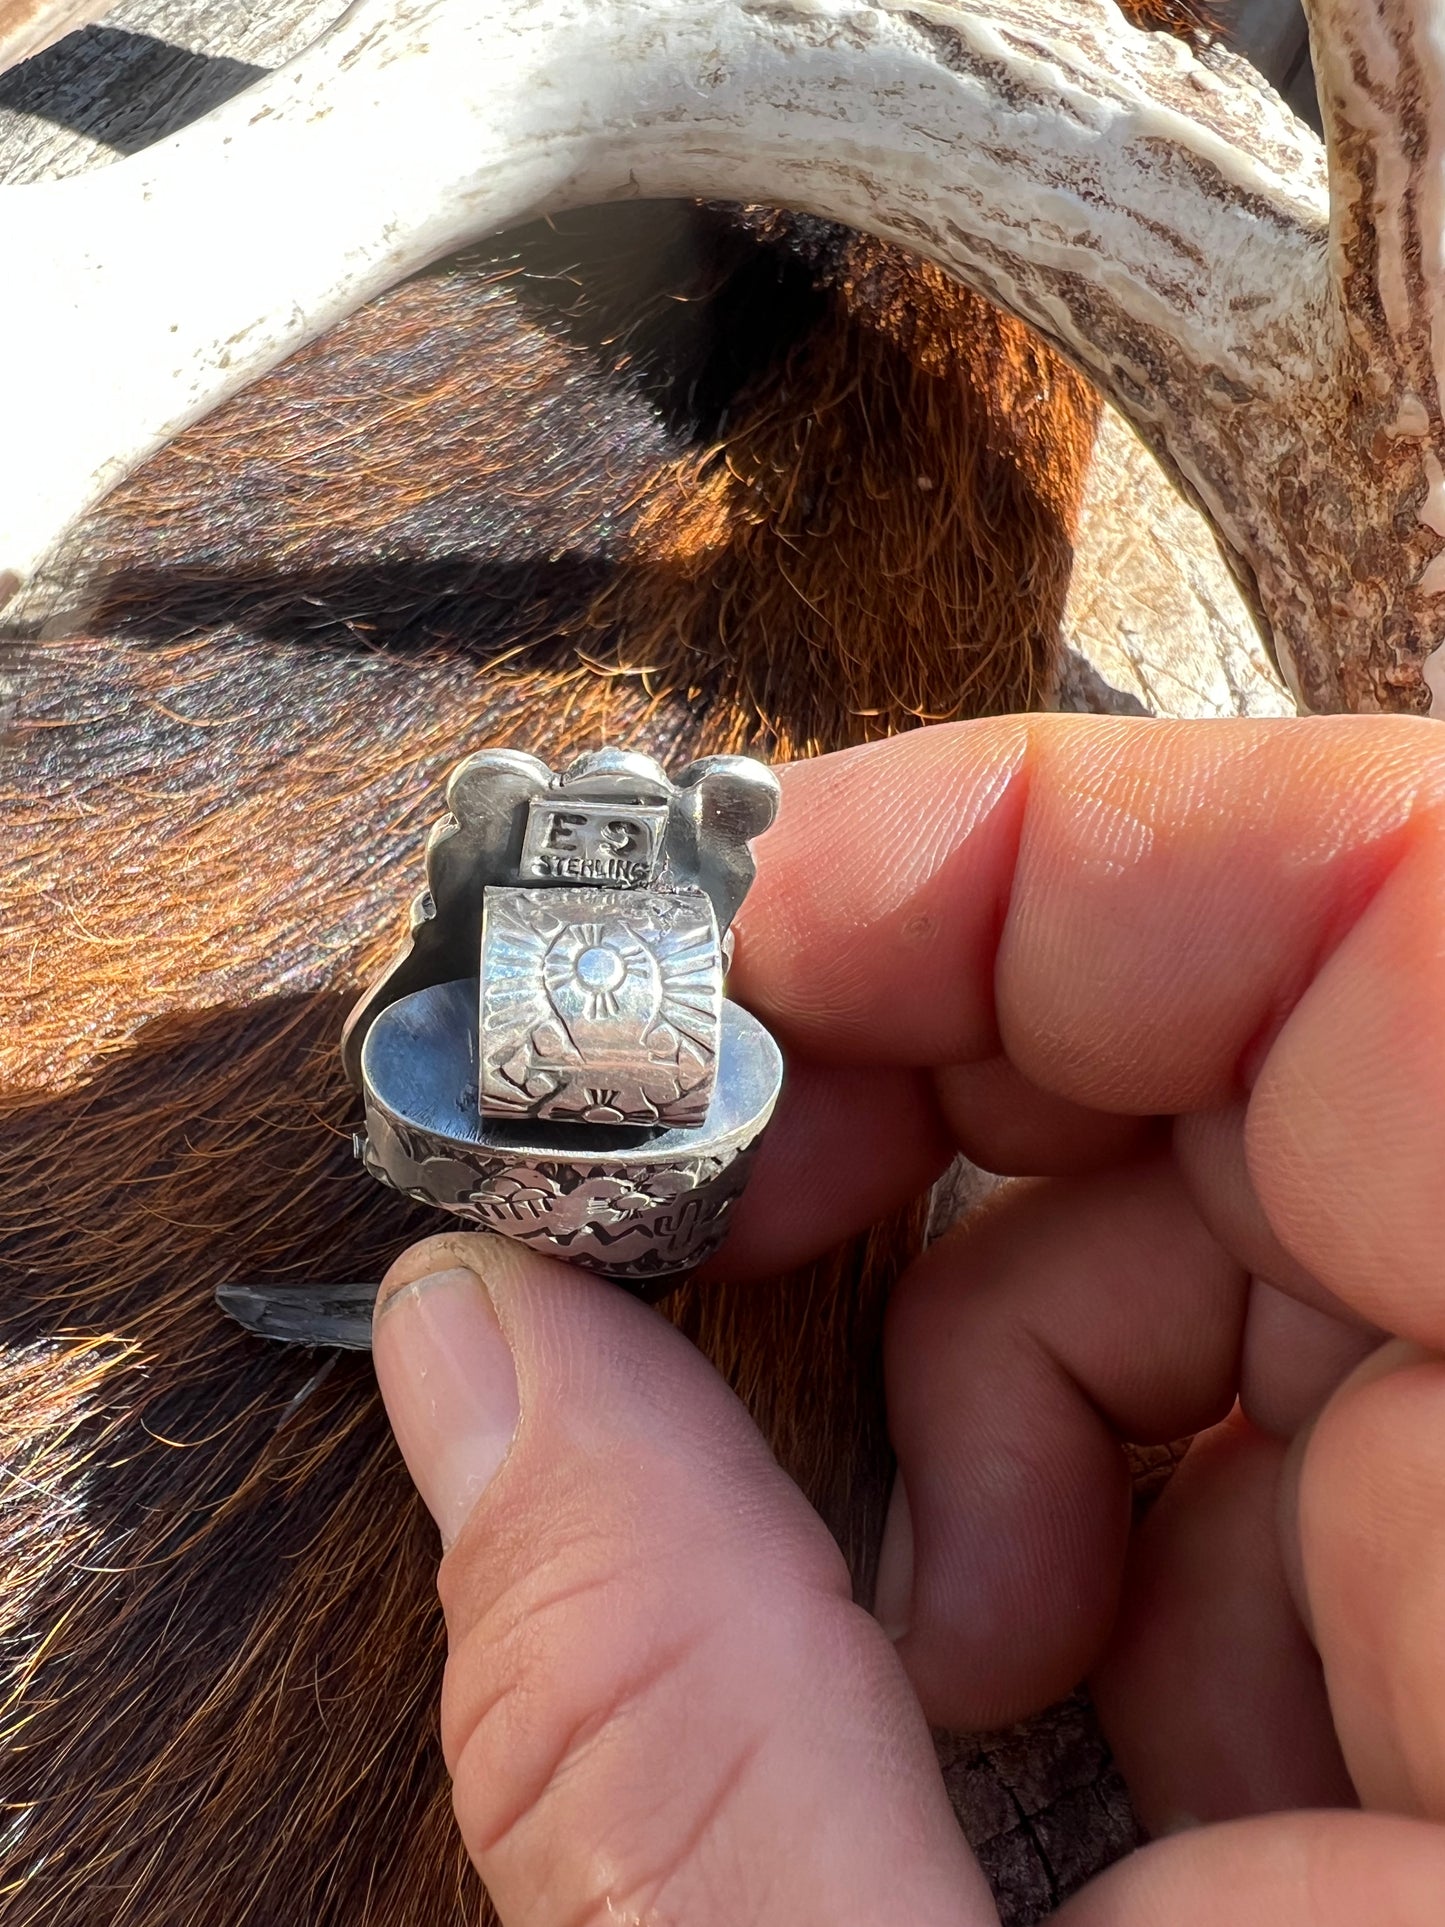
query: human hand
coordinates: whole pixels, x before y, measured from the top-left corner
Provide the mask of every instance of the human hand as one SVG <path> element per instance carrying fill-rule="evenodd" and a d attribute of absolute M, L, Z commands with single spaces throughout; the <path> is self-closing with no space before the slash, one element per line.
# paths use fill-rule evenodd
<path fill-rule="evenodd" d="M 712 1369 L 665 1321 L 621 1292 L 500 1240 L 443 1234 L 406 1254 L 383 1284 L 375 1362 L 399 1444 L 448 1545 L 439 1580 L 451 1644 L 441 1716 L 462 1834 L 507 1927 L 981 1925 L 997 1915 L 943 1796 L 926 1721 L 968 1729 L 1021 1716 L 1087 1675 L 1145 1824 L 1178 1830 L 1098 1878 L 1059 1911 L 1063 1927 L 1439 1927 L 1445 1876 L 1445 1299 L 1439 1196 L 1445 1161 L 1445 741 L 1435 724 L 1393 720 L 1163 725 L 1035 718 L 929 730 L 792 769 L 744 916 L 733 987 L 789 1049 L 789 1086 L 718 1270 L 762 1275 L 798 1264 L 922 1188 L 955 1144 L 992 1170 L 1031 1174 L 920 1258 L 891 1302 L 885 1360 L 900 1476 L 885 1538 L 878 1622 L 853 1605 L 839 1552 Z M 1202 1434 L 1133 1542 L 1121 1441 L 1163 1441 Z"/>

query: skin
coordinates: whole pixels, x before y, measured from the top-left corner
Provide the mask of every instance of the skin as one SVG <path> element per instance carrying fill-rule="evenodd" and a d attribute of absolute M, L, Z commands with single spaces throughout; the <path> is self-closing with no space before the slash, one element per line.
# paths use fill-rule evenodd
<path fill-rule="evenodd" d="M 1171 724 L 1032 718 L 928 730 L 793 768 L 742 922 L 733 988 L 788 1049 L 791 1088 L 718 1269 L 766 1278 L 918 1191 L 953 1147 L 1018 1180 L 919 1259 L 894 1292 L 885 1355 L 898 1468 L 874 1618 L 852 1603 L 840 1556 L 728 1391 L 676 1332 L 621 1292 L 496 1240 L 444 1235 L 406 1253 L 385 1283 L 374 1340 L 377 1370 L 400 1445 L 447 1546 L 439 1578 L 451 1642 L 441 1719 L 462 1833 L 508 1927 L 980 1924 L 998 1919 L 945 1802 L 926 1729 L 1013 1720 L 1087 1676 L 1143 1820 L 1160 1838 L 1077 1893 L 1055 1917 L 1067 1927 L 1436 1927 L 1445 1883 L 1445 1317 L 1438 1174 L 1445 1165 L 1445 733 L 1410 719 Z M 1166 1493 L 1133 1532 L 1121 1441 L 1166 1441 L 1197 1435 Z"/>

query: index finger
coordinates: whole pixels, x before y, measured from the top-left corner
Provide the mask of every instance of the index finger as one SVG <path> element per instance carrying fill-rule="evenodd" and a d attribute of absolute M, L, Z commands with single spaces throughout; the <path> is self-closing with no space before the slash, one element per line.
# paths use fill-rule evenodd
<path fill-rule="evenodd" d="M 743 915 L 734 979 L 740 995 L 788 1042 L 816 1061 L 934 1066 L 1004 1053 L 1033 1084 L 1095 1109 L 1150 1114 L 1204 1110 L 1251 1092 L 1250 1169 L 1278 1235 L 1311 1271 L 1370 1319 L 1434 1344 L 1445 1340 L 1433 1193 L 1445 1153 L 1445 739 L 1431 722 L 1394 718 L 1178 723 L 1036 716 L 931 729 L 787 770 L 781 821 L 761 847 L 759 878 Z"/>
<path fill-rule="evenodd" d="M 743 999 L 786 1039 L 819 1060 L 939 1065 L 984 1058 L 1002 1049 L 1033 1082 L 1080 1103 L 1143 1113 L 1203 1108 L 1233 1094 L 1248 1047 L 1302 991 L 1315 964 L 1398 862 L 1412 822 L 1445 793 L 1445 749 L 1433 724 L 1390 718 L 1180 723 L 1045 716 L 931 728 L 785 769 L 781 818 L 760 847 L 759 876 L 742 914 L 734 980 Z"/>

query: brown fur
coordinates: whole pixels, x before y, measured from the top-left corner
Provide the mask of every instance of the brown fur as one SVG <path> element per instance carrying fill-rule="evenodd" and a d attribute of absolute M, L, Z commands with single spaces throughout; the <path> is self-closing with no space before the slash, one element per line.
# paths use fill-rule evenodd
<path fill-rule="evenodd" d="M 391 1446 L 365 1361 L 274 1351 L 227 1325 L 211 1303 L 215 1283 L 242 1276 L 367 1278 L 435 1219 L 374 1187 L 349 1160 L 356 1101 L 340 1080 L 335 1040 L 353 989 L 394 942 L 447 766 L 480 743 L 515 742 L 557 759 L 605 739 L 643 744 L 673 762 L 716 748 L 806 754 L 932 718 L 1031 705 L 1047 692 L 1095 403 L 1046 349 L 930 270 L 816 224 L 750 211 L 633 209 L 529 232 L 395 291 L 164 452 L 111 503 L 76 560 L 89 588 L 82 632 L 24 644 L 0 814 L 12 865 L 0 888 L 9 963 L 0 1015 L 0 1464 L 5 1468 L 3 1877 L 7 1926 L 434 1927 L 476 1918 L 477 1893 L 454 1840 L 434 1727 L 440 1636 L 431 1583 L 436 1544 Z M 865 1592 L 887 1474 L 875 1341 L 887 1279 L 917 1241 L 916 1215 L 801 1276 L 756 1289 L 683 1290 L 669 1309 L 729 1375 L 842 1540 Z"/>

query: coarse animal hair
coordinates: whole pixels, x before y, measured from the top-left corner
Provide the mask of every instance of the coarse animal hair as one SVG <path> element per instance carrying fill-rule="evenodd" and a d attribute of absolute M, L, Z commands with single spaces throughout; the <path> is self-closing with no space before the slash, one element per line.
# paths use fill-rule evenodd
<path fill-rule="evenodd" d="M 436 1543 L 391 1443 L 366 1361 L 278 1351 L 226 1324 L 211 1297 L 231 1277 L 370 1278 L 436 1218 L 372 1184 L 350 1157 L 356 1107 L 336 1059 L 340 1021 L 357 987 L 395 943 L 448 766 L 475 746 L 514 743 L 556 762 L 606 741 L 643 746 L 671 765 L 717 750 L 803 756 L 933 719 L 1037 706 L 1051 692 L 1072 535 L 1098 405 L 1083 383 L 1029 333 L 921 263 L 818 222 L 765 210 L 636 204 L 536 225 L 400 286 L 178 440 L 116 494 L 78 539 L 67 620 L 10 645 L 8 751 L 0 776 L 7 969 L 0 1020 L 0 1435 L 4 1724 L 0 1883 L 8 1926 L 427 1927 L 476 1919 L 479 1895 L 454 1835 L 434 1719 L 442 1639 L 432 1583 Z M 800 1275 L 760 1287 L 683 1288 L 667 1308 L 730 1378 L 843 1544 L 866 1595 L 888 1477 L 876 1343 L 887 1281 L 919 1240 L 917 1210 Z"/>

